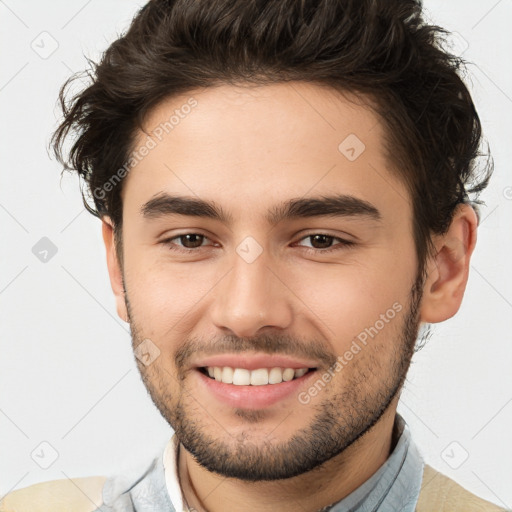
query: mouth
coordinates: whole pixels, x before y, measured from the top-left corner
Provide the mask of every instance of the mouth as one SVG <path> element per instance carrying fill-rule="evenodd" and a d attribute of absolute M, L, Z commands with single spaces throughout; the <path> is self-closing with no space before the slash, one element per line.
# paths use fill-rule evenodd
<path fill-rule="evenodd" d="M 310 386 L 318 373 L 318 368 L 302 366 L 294 368 L 287 366 L 258 367 L 251 369 L 240 366 L 198 366 L 193 373 L 197 387 L 198 396 L 205 397 L 210 401 L 238 409 L 261 410 L 269 409 L 273 406 L 287 407 L 294 409 L 303 407 L 299 399 L 300 392 Z M 230 409 L 222 408 L 222 414 L 231 414 Z"/>
<path fill-rule="evenodd" d="M 318 361 L 280 354 L 249 353 L 235 354 L 226 353 L 197 359 L 193 368 L 193 380 L 197 386 L 198 396 L 208 397 L 214 403 L 219 403 L 240 409 L 265 409 L 278 404 L 282 406 L 295 408 L 294 401 L 298 401 L 298 394 L 314 380 L 321 366 Z"/>
<path fill-rule="evenodd" d="M 203 366 L 197 370 L 210 379 L 219 382 L 236 386 L 272 386 L 299 379 L 316 370 L 316 368 L 301 367 L 303 368 L 276 367 L 251 369 L 226 366 Z"/>

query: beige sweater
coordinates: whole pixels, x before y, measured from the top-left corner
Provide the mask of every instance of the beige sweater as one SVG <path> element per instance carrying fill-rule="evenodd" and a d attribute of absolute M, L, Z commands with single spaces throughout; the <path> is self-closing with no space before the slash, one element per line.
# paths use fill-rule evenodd
<path fill-rule="evenodd" d="M 0 512 L 94 512 L 102 503 L 102 489 L 107 477 L 84 477 L 86 478 L 64 479 L 44 482 L 11 492 L 0 502 Z M 446 476 L 425 464 L 419 500 L 415 512 L 493 512 L 506 510 L 476 496 Z"/>

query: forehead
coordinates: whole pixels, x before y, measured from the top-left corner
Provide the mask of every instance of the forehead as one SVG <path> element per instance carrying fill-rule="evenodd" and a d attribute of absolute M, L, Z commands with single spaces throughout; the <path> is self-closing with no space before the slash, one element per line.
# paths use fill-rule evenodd
<path fill-rule="evenodd" d="M 237 214 L 256 202 L 263 207 L 290 198 L 337 193 L 355 196 L 372 203 L 380 203 L 382 207 L 409 209 L 408 194 L 387 161 L 382 123 L 369 105 L 353 95 L 342 94 L 322 86 L 297 82 L 289 82 L 255 87 L 227 85 L 192 91 L 163 101 L 146 116 L 143 132 L 138 132 L 134 153 L 146 146 L 143 157 L 137 159 L 123 186 L 123 201 L 139 207 L 155 194 L 161 192 L 212 199 L 222 205 L 230 204 Z"/>

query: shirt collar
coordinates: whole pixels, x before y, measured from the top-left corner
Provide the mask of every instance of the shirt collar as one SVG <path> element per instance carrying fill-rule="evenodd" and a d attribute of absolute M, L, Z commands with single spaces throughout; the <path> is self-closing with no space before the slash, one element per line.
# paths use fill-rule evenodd
<path fill-rule="evenodd" d="M 178 459 L 177 455 L 178 453 L 179 441 L 175 433 L 173 435 L 167 444 L 164 451 L 163 458 L 163 463 L 165 471 L 165 479 L 167 490 L 173 506 L 177 512 L 185 511 L 183 504 L 183 497 L 181 487 L 179 480 L 178 465 Z"/>
<path fill-rule="evenodd" d="M 414 512 L 416 503 L 420 492 L 424 463 L 420 453 L 411 437 L 410 429 L 401 415 L 396 413 L 393 431 L 393 439 L 396 443 L 390 455 L 383 465 L 367 480 L 350 494 L 340 501 L 328 508 L 329 512 L 394 512 L 398 510 L 402 512 Z"/>

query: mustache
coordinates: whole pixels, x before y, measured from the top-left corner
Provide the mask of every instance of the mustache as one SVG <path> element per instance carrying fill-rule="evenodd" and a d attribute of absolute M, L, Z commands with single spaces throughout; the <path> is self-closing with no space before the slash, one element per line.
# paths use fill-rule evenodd
<path fill-rule="evenodd" d="M 323 341 L 305 341 L 289 335 L 265 333 L 256 337 L 247 338 L 229 335 L 207 341 L 195 338 L 186 341 L 177 350 L 174 357 L 176 366 L 179 370 L 189 367 L 192 360 L 199 355 L 203 356 L 213 356 L 228 353 L 244 353 L 257 352 L 272 355 L 279 355 L 294 356 L 317 360 L 329 367 L 336 363 L 337 355 L 330 350 Z"/>

